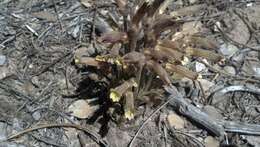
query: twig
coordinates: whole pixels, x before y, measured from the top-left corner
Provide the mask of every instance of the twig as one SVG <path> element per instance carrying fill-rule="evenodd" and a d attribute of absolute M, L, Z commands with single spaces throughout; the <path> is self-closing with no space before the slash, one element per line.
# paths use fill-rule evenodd
<path fill-rule="evenodd" d="M 63 32 L 64 28 L 63 30 L 63 26 L 60 18 L 59 15 L 57 7 L 55 0 L 52 0 L 53 6 L 54 6 L 54 10 L 56 14 L 57 19 L 59 23 L 61 31 Z"/>
<path fill-rule="evenodd" d="M 199 140 L 195 137 L 185 132 L 177 130 L 173 130 L 172 132 L 174 133 L 178 133 L 187 137 L 191 138 L 198 146 L 199 147 L 204 147 L 204 146 L 200 140 Z"/>
<path fill-rule="evenodd" d="M 55 65 L 63 60 L 67 57 L 73 54 L 72 53 L 70 50 L 68 53 L 67 53 L 63 56 L 57 59 L 47 66 L 37 73 L 32 76 L 38 76 L 42 74 L 47 71 L 48 71 L 49 68 Z M 76 47 L 78 47 L 77 45 Z"/>
<path fill-rule="evenodd" d="M 37 32 L 28 25 L 26 23 L 25 27 L 36 36 L 38 37 L 39 35 Z"/>
<path fill-rule="evenodd" d="M 21 92 L 14 88 L 12 87 L 14 86 L 11 86 L 1 81 L 0 82 L 0 89 L 2 89 L 10 93 L 16 95 L 14 96 L 19 97 L 23 99 L 23 100 L 27 100 L 32 101 L 35 99 Z"/>
<path fill-rule="evenodd" d="M 242 134 L 252 135 L 256 135 L 259 136 L 260 134 L 260 125 L 256 124 L 249 124 L 240 122 L 226 121 L 219 121 L 219 125 L 220 124 L 225 127 L 224 128 L 226 132 Z"/>
<path fill-rule="evenodd" d="M 3 141 L 7 141 L 13 139 L 30 132 L 41 129 L 48 128 L 62 127 L 73 128 L 83 131 L 86 133 L 88 133 L 94 141 L 100 144 L 106 145 L 107 144 L 103 142 L 100 138 L 98 134 L 85 127 L 79 125 L 73 124 L 45 124 L 41 125 L 34 127 L 26 129 L 13 135 L 8 136 L 6 140 Z"/>
<path fill-rule="evenodd" d="M 44 137 L 33 134 L 30 134 L 37 140 L 43 142 L 48 145 L 50 145 L 58 147 L 63 147 L 66 145 L 64 144 L 58 144 L 56 140 L 56 142 L 53 140 L 48 139 L 50 138 L 44 138 Z"/>
<path fill-rule="evenodd" d="M 260 95 L 260 89 L 256 87 L 252 86 L 248 87 L 250 86 L 238 85 L 235 85 L 231 86 L 225 87 L 214 92 L 213 93 L 210 97 L 210 101 L 209 99 L 210 104 L 214 104 L 213 105 L 217 103 L 218 102 L 213 102 L 214 99 L 222 98 L 227 93 L 231 92 L 240 91 L 247 92 L 255 94 Z"/>
<path fill-rule="evenodd" d="M 135 140 L 139 134 L 146 124 L 150 121 L 153 116 L 157 113 L 164 107 L 173 99 L 171 98 L 168 99 L 168 100 L 153 112 L 143 123 L 139 128 L 137 132 L 136 131 L 135 135 L 130 142 L 128 146 L 128 147 L 132 147 Z"/>

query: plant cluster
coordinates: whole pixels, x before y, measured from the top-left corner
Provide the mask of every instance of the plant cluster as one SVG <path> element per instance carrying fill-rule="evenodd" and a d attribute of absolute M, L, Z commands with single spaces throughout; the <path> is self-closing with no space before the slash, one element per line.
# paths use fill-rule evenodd
<path fill-rule="evenodd" d="M 195 80 L 202 77 L 197 73 L 192 71 L 185 66 L 187 62 L 195 57 L 205 58 L 213 62 L 219 62 L 224 58 L 214 51 L 205 49 L 216 48 L 216 45 L 210 40 L 198 34 L 188 35 L 182 35 L 180 32 L 182 25 L 186 22 L 180 18 L 164 13 L 165 11 L 164 0 L 145 1 L 138 5 L 133 9 L 129 8 L 127 2 L 123 0 L 116 0 L 120 14 L 123 16 L 124 20 L 122 27 L 114 31 L 102 34 L 98 39 L 99 43 L 107 44 L 108 48 L 107 53 L 93 57 L 89 57 L 75 56 L 75 63 L 93 67 L 102 72 L 109 80 L 107 97 L 111 102 L 120 104 L 124 118 L 131 120 L 135 115 L 135 111 L 141 103 L 161 101 L 163 94 L 163 85 L 171 85 L 173 80 L 172 75 L 177 74 L 190 79 Z"/>

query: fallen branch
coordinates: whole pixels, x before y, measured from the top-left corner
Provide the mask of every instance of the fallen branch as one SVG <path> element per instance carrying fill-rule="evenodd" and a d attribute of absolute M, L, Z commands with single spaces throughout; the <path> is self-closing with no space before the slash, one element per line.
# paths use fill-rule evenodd
<path fill-rule="evenodd" d="M 201 127 L 208 131 L 214 135 L 220 137 L 224 137 L 225 132 L 226 133 L 236 133 L 241 134 L 256 135 L 260 135 L 260 125 L 255 124 L 251 124 L 239 122 L 228 121 L 215 119 L 209 116 L 209 115 L 202 111 L 198 108 L 187 102 L 175 88 L 166 87 L 165 89 L 170 93 L 169 99 L 170 97 L 171 101 L 168 103 L 175 108 L 174 109 L 178 111 L 178 112 L 192 121 L 196 123 Z"/>

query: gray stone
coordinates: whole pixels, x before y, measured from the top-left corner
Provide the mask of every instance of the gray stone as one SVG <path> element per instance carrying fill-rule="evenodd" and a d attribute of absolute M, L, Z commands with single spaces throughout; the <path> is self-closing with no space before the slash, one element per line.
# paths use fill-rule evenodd
<path fill-rule="evenodd" d="M 6 56 L 2 55 L 0 55 L 0 65 L 4 65 L 6 61 Z"/>

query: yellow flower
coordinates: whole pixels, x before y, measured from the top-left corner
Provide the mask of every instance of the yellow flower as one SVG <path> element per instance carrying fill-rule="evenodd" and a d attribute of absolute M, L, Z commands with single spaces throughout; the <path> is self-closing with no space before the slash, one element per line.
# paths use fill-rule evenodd
<path fill-rule="evenodd" d="M 75 64 L 79 64 L 80 62 L 81 61 L 77 58 L 74 59 Z"/>
<path fill-rule="evenodd" d="M 121 100 L 121 95 L 116 91 L 112 89 L 110 91 L 110 99 L 114 102 L 119 102 L 120 98 Z"/>
<path fill-rule="evenodd" d="M 124 115 L 126 119 L 131 120 L 134 118 L 134 113 L 130 110 L 126 110 L 128 111 L 125 111 Z"/>

